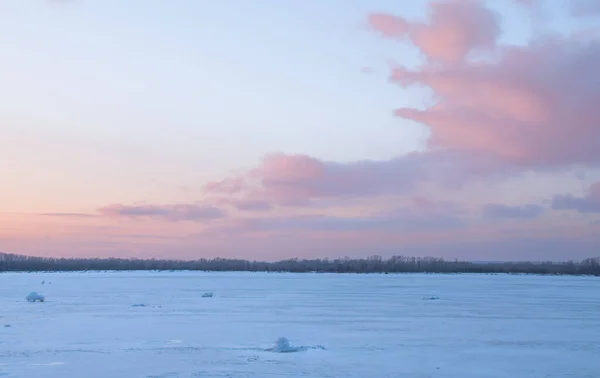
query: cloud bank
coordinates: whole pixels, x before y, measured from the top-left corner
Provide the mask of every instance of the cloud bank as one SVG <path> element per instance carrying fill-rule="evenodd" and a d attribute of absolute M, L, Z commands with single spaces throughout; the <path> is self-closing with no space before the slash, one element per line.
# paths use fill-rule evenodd
<path fill-rule="evenodd" d="M 573 210 L 582 213 L 600 213 L 600 181 L 591 185 L 585 195 L 580 197 L 574 196 L 570 194 L 558 195 L 555 196 L 552 201 L 552 207 L 556 210 Z"/>

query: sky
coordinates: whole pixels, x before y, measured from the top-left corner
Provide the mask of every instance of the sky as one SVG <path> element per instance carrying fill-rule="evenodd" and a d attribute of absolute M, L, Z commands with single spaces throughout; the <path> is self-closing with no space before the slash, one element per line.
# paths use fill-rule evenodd
<path fill-rule="evenodd" d="M 38 256 L 200 258 L 222 257 L 266 260 L 406 255 L 481 260 L 577 260 L 600 255 L 600 1 L 591 0 L 436 0 L 429 1 L 347 0 L 282 2 L 277 0 L 240 1 L 150 0 L 9 0 L 0 2 L 0 251 Z"/>

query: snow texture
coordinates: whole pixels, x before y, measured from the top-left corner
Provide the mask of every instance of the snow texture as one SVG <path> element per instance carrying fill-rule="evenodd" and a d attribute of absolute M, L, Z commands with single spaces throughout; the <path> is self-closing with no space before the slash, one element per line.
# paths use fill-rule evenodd
<path fill-rule="evenodd" d="M 0 377 L 31 378 L 198 378 L 286 378 L 371 378 L 597 378 L 600 371 L 600 318 L 598 314 L 599 278 L 562 276 L 393 274 L 383 275 L 169 272 L 75 272 L 71 273 L 0 273 L 0 324 L 11 324 L 12 328 L 0 327 Z M 36 305 L 23 301 L 22 287 L 38 288 L 42 279 L 46 280 L 43 294 L 55 300 Z M 305 350 L 295 353 L 277 353 L 267 350 L 279 336 L 285 336 L 291 347 Z M 219 295 L 219 300 L 203 300 L 196 287 L 209 287 Z M 437 301 L 423 300 L 430 292 L 444 299 Z M 147 304 L 140 309 L 132 304 Z"/>
<path fill-rule="evenodd" d="M 38 301 L 40 302 L 44 302 L 45 298 L 44 296 L 39 294 L 36 292 L 31 292 L 26 296 L 26 300 L 30 302 L 34 302 Z"/>

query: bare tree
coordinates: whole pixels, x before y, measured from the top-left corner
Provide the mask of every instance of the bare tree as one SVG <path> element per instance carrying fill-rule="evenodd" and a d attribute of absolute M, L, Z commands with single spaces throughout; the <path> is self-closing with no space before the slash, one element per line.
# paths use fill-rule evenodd
<path fill-rule="evenodd" d="M 441 258 L 395 256 L 385 259 L 380 256 L 373 256 L 363 259 L 353 259 L 349 258 L 301 260 L 296 258 L 274 262 L 254 261 L 221 258 L 190 260 L 95 258 L 91 259 L 73 258 L 59 258 L 37 257 L 0 253 L 0 272 L 15 271 L 95 271 L 154 270 L 233 271 L 274 272 L 293 272 L 297 273 L 308 272 L 333 273 L 501 273 L 559 275 L 589 275 L 600 276 L 600 257 L 586 259 L 580 262 L 511 262 L 477 263 L 457 260 L 447 261 Z"/>

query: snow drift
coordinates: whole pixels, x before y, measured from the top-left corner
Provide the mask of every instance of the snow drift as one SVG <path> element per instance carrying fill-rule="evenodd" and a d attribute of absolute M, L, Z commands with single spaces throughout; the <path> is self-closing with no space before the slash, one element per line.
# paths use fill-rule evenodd
<path fill-rule="evenodd" d="M 39 302 L 44 302 L 45 298 L 44 296 L 39 294 L 36 292 L 31 292 L 26 296 L 26 300 L 30 302 L 41 301 Z"/>

